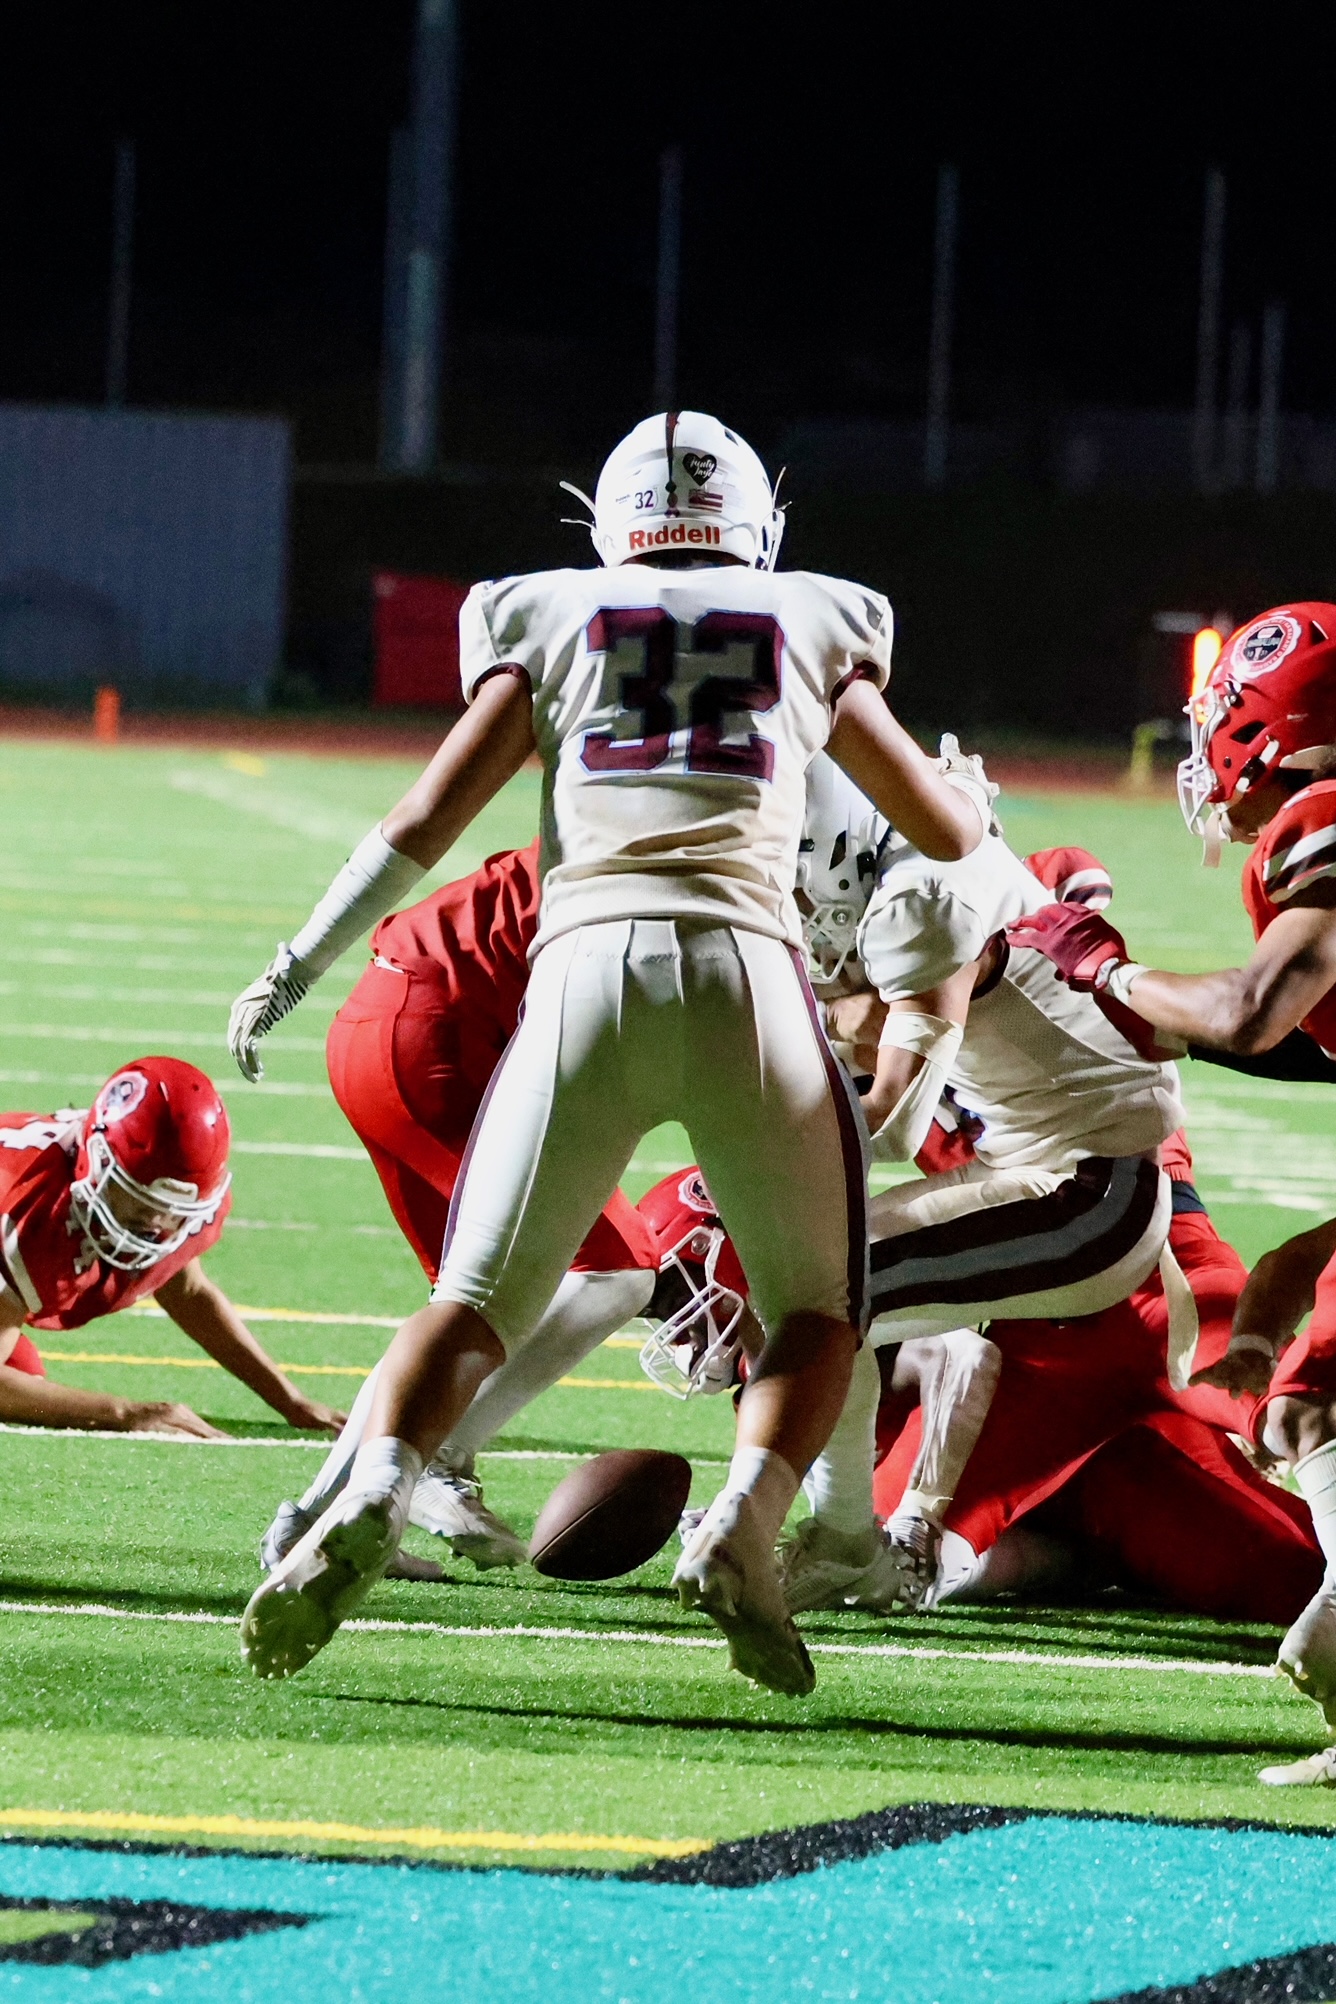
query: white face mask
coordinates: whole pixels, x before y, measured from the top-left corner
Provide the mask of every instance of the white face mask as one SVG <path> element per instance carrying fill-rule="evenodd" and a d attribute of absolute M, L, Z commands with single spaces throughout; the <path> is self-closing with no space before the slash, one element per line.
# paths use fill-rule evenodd
<path fill-rule="evenodd" d="M 232 1181 L 229 1173 L 214 1193 L 201 1199 L 194 1184 L 158 1177 L 151 1186 L 139 1183 L 120 1165 L 103 1133 L 96 1130 L 87 1139 L 88 1171 L 71 1185 L 71 1214 L 102 1262 L 123 1271 L 144 1271 L 171 1255 L 216 1215 Z"/>

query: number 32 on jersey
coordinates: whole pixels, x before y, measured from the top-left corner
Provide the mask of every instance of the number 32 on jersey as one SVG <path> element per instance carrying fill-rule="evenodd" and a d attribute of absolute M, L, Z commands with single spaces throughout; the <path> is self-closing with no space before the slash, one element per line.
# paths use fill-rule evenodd
<path fill-rule="evenodd" d="M 580 760 L 590 773 L 646 773 L 662 768 L 767 781 L 773 776 L 774 746 L 747 725 L 754 716 L 774 708 L 780 699 L 783 635 L 773 616 L 735 611 L 712 611 L 685 627 L 662 608 L 604 608 L 588 624 L 585 643 L 590 654 L 605 654 L 604 683 L 606 701 L 617 700 L 634 735 L 619 736 L 607 731 L 588 731 L 583 738 Z"/>

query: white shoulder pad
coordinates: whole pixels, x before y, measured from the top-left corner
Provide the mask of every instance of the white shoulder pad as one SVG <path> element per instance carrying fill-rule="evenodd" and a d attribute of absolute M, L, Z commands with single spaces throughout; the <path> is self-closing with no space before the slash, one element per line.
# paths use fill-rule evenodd
<path fill-rule="evenodd" d="M 886 596 L 864 585 L 816 573 L 779 573 L 782 580 L 796 584 L 808 602 L 809 616 L 827 626 L 826 638 L 830 654 L 845 657 L 851 667 L 864 664 L 873 669 L 877 686 L 884 688 L 889 680 L 895 617 Z"/>
<path fill-rule="evenodd" d="M 871 982 L 887 1000 L 926 993 L 979 957 L 989 939 L 1017 918 L 1049 901 L 1049 895 L 997 835 L 988 834 L 968 858 L 952 863 L 933 862 L 906 845 L 893 852 L 859 929 L 857 948 Z"/>

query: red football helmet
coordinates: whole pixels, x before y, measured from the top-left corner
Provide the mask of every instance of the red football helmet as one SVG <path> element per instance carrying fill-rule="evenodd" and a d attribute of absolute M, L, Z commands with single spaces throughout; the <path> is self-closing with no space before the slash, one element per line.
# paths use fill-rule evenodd
<path fill-rule="evenodd" d="M 1063 846 L 1035 852 L 1025 858 L 1025 866 L 1053 895 L 1057 902 L 1079 904 L 1094 910 L 1103 910 L 1113 899 L 1113 884 L 1108 870 L 1093 853 L 1079 846 Z"/>
<path fill-rule="evenodd" d="M 1206 841 L 1208 862 L 1218 860 L 1220 841 L 1230 839 L 1229 806 L 1279 769 L 1321 771 L 1336 753 L 1336 605 L 1322 602 L 1299 602 L 1266 612 L 1235 632 L 1226 642 L 1203 688 L 1193 691 L 1187 709 L 1191 731 L 1191 751 L 1178 767 L 1178 799 L 1188 827 Z"/>
<path fill-rule="evenodd" d="M 747 1287 L 745 1276 L 698 1167 L 673 1172 L 642 1198 L 637 1207 L 656 1235 L 660 1247 L 659 1280 L 649 1314 L 663 1311 L 663 1317 L 640 1351 L 640 1364 L 651 1381 L 680 1398 L 726 1390 L 734 1383 L 734 1366 L 742 1345 L 741 1322 Z"/>
<path fill-rule="evenodd" d="M 146 1270 L 180 1248 L 191 1234 L 213 1219 L 227 1192 L 230 1127 L 226 1110 L 211 1080 L 195 1066 L 173 1057 L 149 1056 L 125 1065 L 99 1090 L 85 1118 L 71 1196 L 71 1214 L 103 1262 L 126 1271 Z"/>

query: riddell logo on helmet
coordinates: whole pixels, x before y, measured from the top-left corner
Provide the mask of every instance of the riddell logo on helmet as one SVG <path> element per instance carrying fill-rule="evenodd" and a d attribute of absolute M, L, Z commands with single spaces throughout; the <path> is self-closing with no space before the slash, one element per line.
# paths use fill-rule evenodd
<path fill-rule="evenodd" d="M 142 1072 L 130 1071 L 114 1077 L 99 1094 L 97 1109 L 102 1120 L 108 1123 L 116 1123 L 135 1110 L 142 1102 L 148 1089 L 148 1080 Z"/>
<path fill-rule="evenodd" d="M 1297 647 L 1302 635 L 1301 623 L 1290 613 L 1279 612 L 1257 622 L 1239 635 L 1232 647 L 1230 665 L 1236 675 L 1245 678 L 1267 672 L 1277 667 Z"/>
<path fill-rule="evenodd" d="M 718 546 L 722 538 L 721 529 L 716 525 L 690 525 L 679 521 L 671 527 L 664 526 L 656 530 L 632 530 L 629 535 L 629 548 L 633 551 L 670 545 L 703 544 Z"/>

